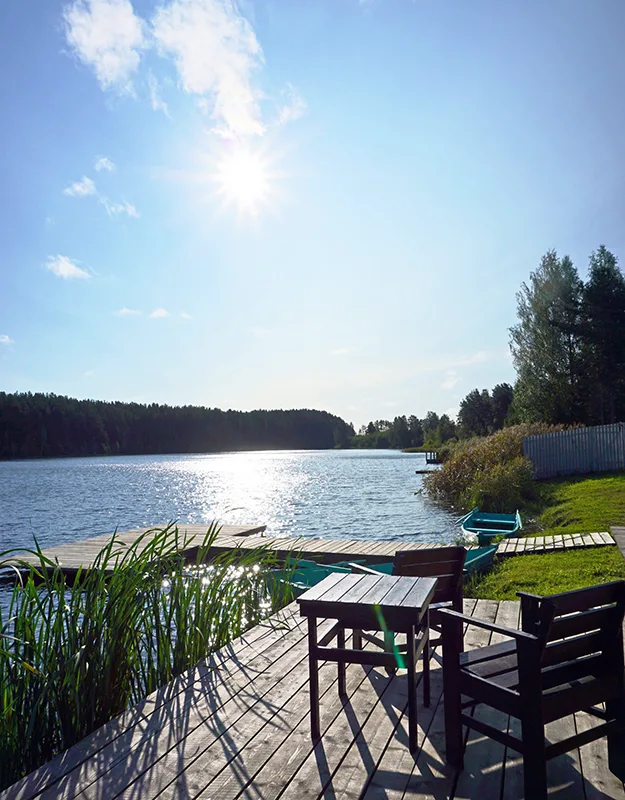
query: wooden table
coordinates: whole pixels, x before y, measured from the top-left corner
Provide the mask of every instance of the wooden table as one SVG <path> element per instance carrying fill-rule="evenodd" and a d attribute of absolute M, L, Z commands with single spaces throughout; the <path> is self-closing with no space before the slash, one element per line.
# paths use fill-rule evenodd
<path fill-rule="evenodd" d="M 417 746 L 416 662 L 420 654 L 424 652 L 424 704 L 429 705 L 429 664 L 427 650 L 429 631 L 428 610 L 436 585 L 436 578 L 418 578 L 398 576 L 380 576 L 338 573 L 330 575 L 298 598 L 301 615 L 308 618 L 309 670 L 310 680 L 311 730 L 314 741 L 320 738 L 318 660 L 338 662 L 338 695 L 345 696 L 345 671 L 347 663 L 381 666 L 391 669 L 407 667 L 408 685 L 409 743 L 411 751 Z M 389 633 L 405 633 L 407 638 L 406 662 L 398 650 L 379 652 L 362 649 L 362 630 L 383 632 L 387 642 Z M 317 620 L 325 618 L 337 620 L 336 624 L 319 640 L 317 634 Z M 353 649 L 346 649 L 345 628 L 353 629 Z M 326 645 L 336 637 L 338 646 L 334 649 Z M 383 648 L 385 642 L 378 641 Z"/>

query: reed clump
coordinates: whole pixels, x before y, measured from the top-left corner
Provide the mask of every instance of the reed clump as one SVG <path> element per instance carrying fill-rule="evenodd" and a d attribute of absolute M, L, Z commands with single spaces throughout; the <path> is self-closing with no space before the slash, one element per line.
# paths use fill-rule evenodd
<path fill-rule="evenodd" d="M 431 498 L 447 506 L 461 510 L 467 510 L 476 506 L 495 512 L 511 512 L 535 500 L 538 494 L 532 475 L 532 464 L 523 454 L 523 440 L 525 436 L 562 430 L 564 426 L 550 426 L 543 423 L 524 423 L 503 429 L 487 437 L 477 437 L 459 441 L 447 452 L 442 468 L 424 477 L 424 488 Z"/>
<path fill-rule="evenodd" d="M 0 607 L 0 791 L 49 760 L 236 637 L 290 600 L 288 582 L 266 581 L 267 569 L 276 565 L 276 556 L 264 548 L 253 551 L 235 551 L 220 555 L 208 566 L 204 563 L 219 529 L 214 524 L 197 544 L 196 556 L 190 565 L 181 552 L 191 542 L 172 525 L 164 530 L 149 531 L 129 547 L 114 537 L 99 554 L 90 570 L 79 573 L 70 585 L 61 568 L 45 557 L 36 543 L 34 550 L 0 553 L 0 568 L 10 567 L 18 578 L 7 605 Z M 21 563 L 19 573 L 14 565 L 25 552 L 36 555 L 36 567 Z"/>

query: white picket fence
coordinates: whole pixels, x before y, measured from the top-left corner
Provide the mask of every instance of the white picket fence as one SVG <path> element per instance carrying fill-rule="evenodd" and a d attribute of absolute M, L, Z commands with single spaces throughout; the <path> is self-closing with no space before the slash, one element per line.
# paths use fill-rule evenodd
<path fill-rule="evenodd" d="M 608 471 L 625 470 L 625 422 L 601 426 L 572 429 L 558 432 L 524 437 L 523 454 L 532 461 L 534 477 L 538 479 L 547 479 L 552 477 Z"/>

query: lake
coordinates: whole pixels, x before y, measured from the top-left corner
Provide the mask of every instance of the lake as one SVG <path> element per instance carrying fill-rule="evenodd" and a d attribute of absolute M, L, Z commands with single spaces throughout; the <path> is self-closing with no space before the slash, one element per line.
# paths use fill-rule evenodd
<path fill-rule="evenodd" d="M 415 540 L 431 543 L 453 541 L 457 532 L 453 525 L 454 514 L 439 508 L 417 492 L 422 487 L 422 477 L 414 471 L 426 467 L 423 454 L 405 454 L 395 451 L 357 451 L 271 451 L 212 454 L 79 458 L 0 462 L 0 549 L 31 546 L 35 535 L 43 547 L 127 529 L 173 521 L 209 524 L 214 518 L 229 524 L 266 524 L 268 534 L 279 536 L 312 536 L 329 538 Z"/>

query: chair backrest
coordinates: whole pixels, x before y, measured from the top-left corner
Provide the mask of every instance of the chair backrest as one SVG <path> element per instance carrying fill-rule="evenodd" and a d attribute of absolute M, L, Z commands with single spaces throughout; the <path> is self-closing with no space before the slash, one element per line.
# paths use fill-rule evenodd
<path fill-rule="evenodd" d="M 618 664 L 623 664 L 623 634 L 622 627 L 625 614 L 625 581 L 622 580 L 545 597 L 527 594 L 520 592 L 522 611 L 522 629 L 543 639 L 542 667 L 551 667 L 569 662 L 577 662 L 576 671 L 580 676 L 593 669 L 598 660 L 608 659 Z M 545 625 L 545 611 L 543 607 L 547 602 L 552 609 L 551 620 Z"/>
<path fill-rule="evenodd" d="M 407 551 L 398 551 L 395 555 L 393 570 L 394 575 L 417 577 L 437 577 L 437 584 L 432 603 L 451 602 L 454 609 L 462 612 L 462 581 L 466 549 L 460 546 L 448 546 L 450 547 L 429 548 Z"/>

